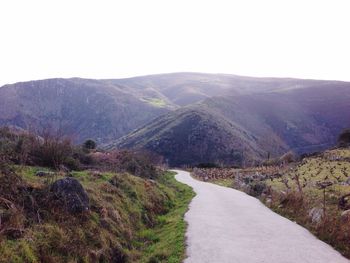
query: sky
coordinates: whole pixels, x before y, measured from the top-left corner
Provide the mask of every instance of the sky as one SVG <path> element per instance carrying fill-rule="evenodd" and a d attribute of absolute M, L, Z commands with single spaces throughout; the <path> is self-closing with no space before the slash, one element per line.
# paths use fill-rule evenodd
<path fill-rule="evenodd" d="M 113 78 L 119 78 L 169 72 L 197 72 L 220 73 L 256 76 L 291 77 L 325 79 L 350 80 L 350 0 L 211 0 L 146 0 L 97 0 L 0 0 L 0 85 L 22 81 L 58 77 Z"/>

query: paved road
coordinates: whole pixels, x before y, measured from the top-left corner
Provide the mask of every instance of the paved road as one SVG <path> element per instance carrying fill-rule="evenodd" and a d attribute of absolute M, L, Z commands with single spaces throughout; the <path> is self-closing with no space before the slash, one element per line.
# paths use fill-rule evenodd
<path fill-rule="evenodd" d="M 346 263 L 350 262 L 329 246 L 316 238 L 305 229 L 271 211 L 256 199 L 236 190 L 198 181 L 189 176 L 189 172 L 177 171 L 176 179 L 192 187 L 197 194 L 191 203 L 185 218 L 188 224 L 187 237 L 187 258 L 184 263 L 293 263 Z"/>

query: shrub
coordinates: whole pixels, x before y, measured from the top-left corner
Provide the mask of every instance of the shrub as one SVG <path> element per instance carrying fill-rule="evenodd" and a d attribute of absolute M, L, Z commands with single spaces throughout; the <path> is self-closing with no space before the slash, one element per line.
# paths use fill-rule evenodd
<path fill-rule="evenodd" d="M 42 166 L 52 167 L 53 168 L 58 169 L 60 165 L 64 164 L 68 157 L 72 155 L 73 151 L 73 148 L 70 140 L 66 138 L 61 138 L 49 135 L 44 137 L 43 142 L 38 142 L 34 145 L 32 153 L 34 158 L 34 162 Z"/>
<path fill-rule="evenodd" d="M 62 164 L 68 168 L 70 170 L 81 170 L 81 164 L 79 160 L 80 159 L 76 159 L 71 156 L 68 156 L 64 161 Z"/>
<path fill-rule="evenodd" d="M 82 149 L 84 148 L 78 147 L 74 147 L 73 150 L 72 158 L 76 160 L 75 161 L 79 162 L 81 165 L 85 165 L 90 166 L 95 164 L 94 161 L 94 160 L 90 153 L 87 153 L 87 152 Z"/>
<path fill-rule="evenodd" d="M 198 168 L 219 168 L 219 166 L 217 164 L 213 163 L 201 163 L 196 166 Z"/>
<path fill-rule="evenodd" d="M 128 172 L 134 175 L 145 178 L 153 178 L 157 177 L 159 172 L 156 166 L 160 166 L 162 163 L 162 158 L 154 154 L 148 152 L 142 151 L 135 151 L 121 150 L 123 151 L 100 152 L 96 152 L 92 154 L 93 162 L 97 165 L 102 169 L 111 171 L 122 172 Z"/>
<path fill-rule="evenodd" d="M 350 145 L 350 129 L 346 129 L 344 130 L 340 133 L 340 134 L 338 138 L 338 145 L 341 147 L 345 147 Z"/>
<path fill-rule="evenodd" d="M 96 142 L 90 139 L 86 140 L 83 144 L 83 148 L 89 150 L 97 149 L 96 148 Z"/>
<path fill-rule="evenodd" d="M 279 161 L 284 164 L 290 163 L 294 161 L 295 161 L 295 156 L 293 152 L 291 151 L 288 152 L 281 156 Z"/>

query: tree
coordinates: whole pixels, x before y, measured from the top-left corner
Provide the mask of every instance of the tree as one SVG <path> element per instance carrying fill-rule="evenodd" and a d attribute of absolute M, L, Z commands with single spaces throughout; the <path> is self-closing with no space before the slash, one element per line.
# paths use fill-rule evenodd
<path fill-rule="evenodd" d="M 340 134 L 338 138 L 338 145 L 342 147 L 345 147 L 350 145 L 350 129 L 344 129 Z"/>
<path fill-rule="evenodd" d="M 90 150 L 96 149 L 96 142 L 90 139 L 89 139 L 85 141 L 83 145 L 84 148 Z"/>

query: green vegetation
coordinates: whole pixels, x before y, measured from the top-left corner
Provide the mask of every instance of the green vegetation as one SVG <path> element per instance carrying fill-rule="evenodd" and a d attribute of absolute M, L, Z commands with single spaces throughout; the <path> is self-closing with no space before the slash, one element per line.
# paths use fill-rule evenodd
<path fill-rule="evenodd" d="M 190 188 L 177 182 L 172 173 L 167 172 L 156 181 L 144 179 L 125 173 L 101 173 L 85 171 L 74 172 L 70 175 L 79 180 L 89 195 L 91 210 L 76 217 L 54 205 L 49 197 L 49 186 L 51 182 L 46 178 L 35 176 L 35 171 L 44 169 L 37 167 L 15 167 L 12 173 L 0 175 L 0 215 L 2 224 L 0 228 L 0 262 L 140 262 L 181 262 L 184 256 L 184 236 L 186 227 L 183 218 L 193 194 Z M 55 179 L 60 179 L 63 175 L 55 174 Z M 25 190 L 25 195 L 20 192 Z M 26 202 L 31 199 L 31 203 Z"/>
<path fill-rule="evenodd" d="M 142 101 L 144 101 L 148 103 L 153 106 L 158 107 L 166 107 L 167 105 L 166 101 L 163 100 L 159 98 L 143 98 Z"/>
<path fill-rule="evenodd" d="M 177 182 L 172 173 L 168 173 L 161 178 L 160 181 L 164 186 L 163 190 L 167 191 L 166 188 L 174 189 L 177 191 L 169 191 L 167 192 L 175 202 L 174 203 L 174 208 L 167 214 L 158 217 L 159 225 L 153 229 L 147 231 L 143 233 L 151 239 L 158 241 L 147 247 L 141 261 L 144 262 L 156 262 L 179 263 L 183 261 L 185 249 L 185 238 L 186 224 L 183 217 L 188 208 L 188 205 L 194 196 L 194 192 L 187 186 Z"/>
<path fill-rule="evenodd" d="M 220 179 L 215 179 L 211 180 L 211 182 L 221 186 L 228 187 L 232 187 L 232 179 L 228 178 L 222 178 Z"/>

